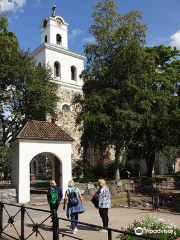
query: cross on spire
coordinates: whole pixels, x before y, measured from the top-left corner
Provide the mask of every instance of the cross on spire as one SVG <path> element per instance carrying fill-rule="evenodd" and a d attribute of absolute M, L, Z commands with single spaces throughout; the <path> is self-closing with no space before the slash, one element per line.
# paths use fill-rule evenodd
<path fill-rule="evenodd" d="M 56 5 L 53 5 L 52 9 L 53 13 L 52 11 L 52 17 L 56 17 L 55 9 L 57 8 Z"/>

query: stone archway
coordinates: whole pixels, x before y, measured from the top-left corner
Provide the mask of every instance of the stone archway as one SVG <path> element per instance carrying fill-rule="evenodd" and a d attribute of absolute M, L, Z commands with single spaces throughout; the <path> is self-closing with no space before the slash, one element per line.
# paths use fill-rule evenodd
<path fill-rule="evenodd" d="M 12 149 L 12 184 L 17 188 L 18 192 L 18 202 L 25 203 L 30 201 L 30 180 L 29 176 L 30 172 L 30 168 L 29 165 L 31 160 L 38 154 L 42 154 L 48 157 L 53 163 L 54 172 L 54 176 L 53 176 L 61 187 L 63 192 L 66 190 L 68 182 L 72 177 L 72 172 L 71 155 L 72 151 L 71 146 L 73 139 L 61 129 L 54 123 L 33 121 L 31 121 L 26 123 L 26 124 L 18 134 L 13 138 L 11 143 Z"/>

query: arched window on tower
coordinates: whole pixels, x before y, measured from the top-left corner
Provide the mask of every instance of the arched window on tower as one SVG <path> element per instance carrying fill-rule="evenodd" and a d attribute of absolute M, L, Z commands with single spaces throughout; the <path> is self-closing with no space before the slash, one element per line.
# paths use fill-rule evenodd
<path fill-rule="evenodd" d="M 71 80 L 76 80 L 76 67 L 75 66 L 71 66 Z"/>
<path fill-rule="evenodd" d="M 44 39 L 46 44 L 47 42 L 47 35 L 46 34 Z"/>
<path fill-rule="evenodd" d="M 60 33 L 59 35 L 58 33 L 56 36 L 56 44 L 60 45 L 61 43 L 61 39 L 62 41 L 61 37 Z"/>
<path fill-rule="evenodd" d="M 55 63 L 54 61 L 54 76 L 59 77 L 60 77 L 60 63 L 56 61 Z"/>

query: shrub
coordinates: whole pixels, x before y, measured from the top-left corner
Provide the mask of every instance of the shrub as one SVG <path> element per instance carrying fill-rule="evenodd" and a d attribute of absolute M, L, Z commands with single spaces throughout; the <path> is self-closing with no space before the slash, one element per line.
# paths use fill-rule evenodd
<path fill-rule="evenodd" d="M 103 177 L 105 177 L 105 167 L 103 163 L 98 163 L 98 164 L 91 166 L 91 171 L 94 176 L 94 177 L 98 178 Z"/>
<path fill-rule="evenodd" d="M 115 161 L 113 160 L 106 163 L 99 163 L 95 165 L 91 166 L 91 171 L 94 177 L 98 178 L 102 177 L 107 178 L 114 178 L 115 166 Z M 119 170 L 121 171 L 122 170 L 130 170 L 128 169 L 127 169 L 124 162 L 121 162 L 119 166 Z"/>
<path fill-rule="evenodd" d="M 7 175 L 10 171 L 11 173 L 12 163 L 12 151 L 10 147 L 0 145 L 0 172 L 2 172 L 5 174 L 3 175 Z"/>
<path fill-rule="evenodd" d="M 75 178 L 76 176 L 76 178 L 78 181 L 80 177 L 83 173 L 83 164 L 82 160 L 76 160 L 74 164 L 73 165 L 72 173 Z"/>
<path fill-rule="evenodd" d="M 143 229 L 143 235 L 144 235 L 151 238 L 151 237 L 158 238 L 164 240 L 174 240 L 180 237 L 180 231 L 174 224 L 169 221 L 166 224 L 164 219 L 158 219 L 154 217 L 147 215 L 136 222 L 136 221 L 125 230 L 127 232 L 136 234 L 135 233 L 135 228 L 140 227 Z M 140 238 L 121 234 L 119 237 L 119 239 L 124 240 L 137 240 Z M 161 230 L 164 232 L 162 233 L 152 233 L 148 232 L 151 230 Z M 170 233 L 167 232 L 170 231 Z"/>
<path fill-rule="evenodd" d="M 52 178 L 52 162 L 48 159 L 46 159 L 46 164 L 45 162 L 46 166 L 46 180 L 51 180 Z"/>
<path fill-rule="evenodd" d="M 111 162 L 109 162 L 109 163 L 105 165 L 105 177 L 109 178 L 113 178 L 114 177 L 115 167 L 115 162 L 113 161 Z"/>

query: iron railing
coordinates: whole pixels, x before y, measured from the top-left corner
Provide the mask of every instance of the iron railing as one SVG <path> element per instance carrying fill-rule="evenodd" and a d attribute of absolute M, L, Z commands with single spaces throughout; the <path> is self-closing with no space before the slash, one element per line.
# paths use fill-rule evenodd
<path fill-rule="evenodd" d="M 58 240 L 62 237 L 66 236 L 72 238 L 72 239 L 83 240 L 83 239 L 73 235 L 68 234 L 64 232 L 61 232 L 61 226 L 60 221 L 75 222 L 77 221 L 75 221 L 64 218 L 58 217 L 56 211 L 51 212 L 51 211 L 29 207 L 27 207 L 23 205 L 13 204 L 0 202 L 0 239 L 4 236 L 11 238 L 9 239 L 22 240 L 26 240 L 28 239 L 35 234 L 35 236 L 40 236 L 42 240 L 46 240 L 42 234 L 42 230 L 41 228 L 43 223 L 44 223 L 50 218 L 52 218 L 52 240 Z M 107 230 L 108 240 L 112 240 L 112 233 L 116 233 L 125 235 L 135 237 L 138 239 L 159 240 L 162 240 L 152 237 L 150 237 L 142 235 L 138 235 L 124 231 L 116 229 L 110 228 L 105 228 L 101 226 L 96 225 L 78 221 L 78 225 L 88 226 L 89 227 L 99 229 L 103 229 Z M 36 223 L 31 216 L 29 212 L 29 210 L 43 212 L 48 213 L 48 217 L 47 215 L 44 220 L 40 223 Z M 30 234 L 26 236 L 25 235 L 25 218 L 28 217 L 32 223 L 32 230 Z M 17 237 L 12 236 L 4 230 L 6 230 L 6 229 L 10 224 L 14 229 L 17 235 Z M 17 210 L 16 214 L 12 216 L 9 212 L 6 206 L 10 206 L 17 207 L 18 210 Z M 21 213 L 20 222 L 20 232 L 18 232 L 18 231 L 15 224 L 15 219 L 19 213 L 20 215 Z M 3 218 L 4 214 L 5 211 L 7 213 L 8 219 L 7 223 L 6 224 Z M 48 240 L 50 240 L 49 237 Z"/>
<path fill-rule="evenodd" d="M 179 204 L 180 197 L 180 193 L 176 193 L 178 194 L 171 192 L 173 193 L 169 193 L 163 194 L 162 192 L 158 192 L 158 190 L 157 189 L 153 189 L 152 196 L 152 202 L 153 210 L 154 210 L 158 211 L 160 207 L 161 209 L 163 208 L 164 210 L 170 208 L 168 209 L 173 209 L 179 211 L 180 209 L 180 202 Z"/>
<path fill-rule="evenodd" d="M 108 240 L 112 240 L 112 232 L 130 236 L 135 237 L 138 239 L 157 240 L 161 240 L 162 239 L 151 237 L 146 236 L 142 235 L 139 235 L 139 236 L 135 234 L 120 230 L 111 228 L 107 228 L 100 226 L 92 224 L 86 223 L 79 221 L 78 220 L 77 224 L 80 225 L 86 226 L 98 229 L 103 229 L 107 230 L 108 238 Z M 58 232 L 61 234 L 65 236 L 66 236 L 80 240 L 84 240 L 83 239 L 75 237 L 74 237 L 71 235 L 65 234 L 61 232 Z M 77 222 L 75 221 L 64 218 L 58 217 L 59 220 L 71 222 Z"/>

